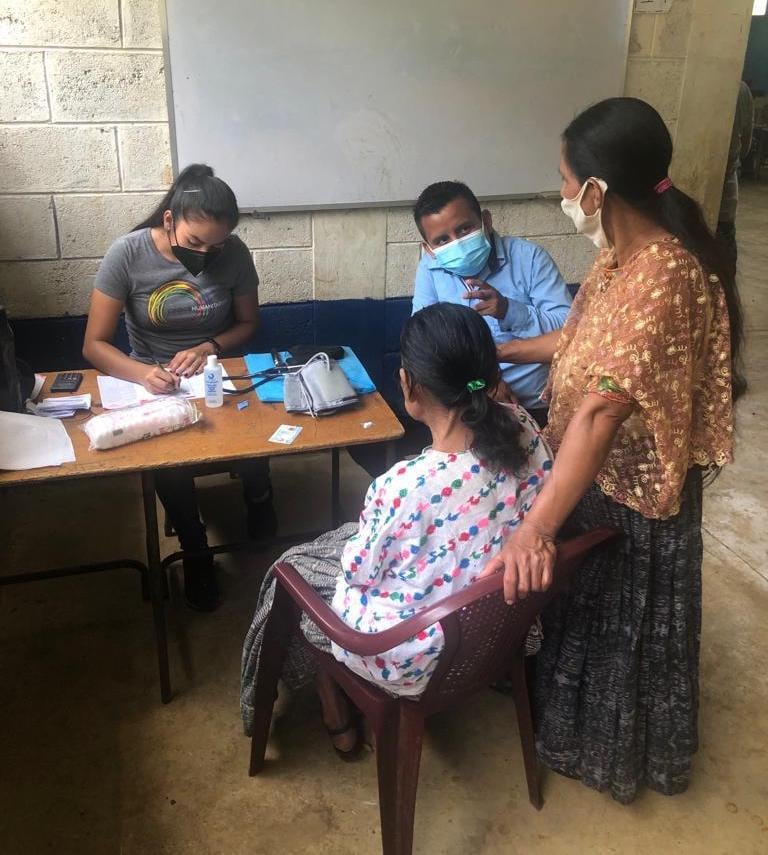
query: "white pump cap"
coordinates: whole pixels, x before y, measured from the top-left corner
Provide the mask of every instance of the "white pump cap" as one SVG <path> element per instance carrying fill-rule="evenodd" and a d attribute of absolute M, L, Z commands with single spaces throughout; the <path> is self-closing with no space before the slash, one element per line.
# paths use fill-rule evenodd
<path fill-rule="evenodd" d="M 218 358 L 216 354 L 211 354 L 207 356 L 206 367 L 211 368 L 217 367 L 218 363 Z"/>

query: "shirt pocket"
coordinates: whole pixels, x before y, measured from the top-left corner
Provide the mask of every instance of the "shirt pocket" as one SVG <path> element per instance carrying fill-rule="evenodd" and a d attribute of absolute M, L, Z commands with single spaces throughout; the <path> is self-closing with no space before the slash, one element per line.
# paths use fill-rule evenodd
<path fill-rule="evenodd" d="M 502 331 L 499 320 L 493 317 L 485 316 L 485 320 L 491 332 L 493 339 L 498 342 L 506 339 L 509 334 L 503 331 Z"/>

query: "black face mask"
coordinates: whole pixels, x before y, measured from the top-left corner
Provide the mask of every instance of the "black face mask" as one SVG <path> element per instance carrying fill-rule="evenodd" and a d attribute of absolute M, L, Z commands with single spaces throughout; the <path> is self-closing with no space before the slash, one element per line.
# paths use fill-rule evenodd
<path fill-rule="evenodd" d="M 193 276 L 197 277 L 209 267 L 213 261 L 217 258 L 221 251 L 220 249 L 212 249 L 204 252 L 181 246 L 177 244 L 171 244 L 171 249 L 174 255 L 178 260 Z M 174 241 L 176 240 L 175 229 L 174 225 L 173 232 Z M 169 244 L 170 242 L 170 232 L 169 234 Z"/>

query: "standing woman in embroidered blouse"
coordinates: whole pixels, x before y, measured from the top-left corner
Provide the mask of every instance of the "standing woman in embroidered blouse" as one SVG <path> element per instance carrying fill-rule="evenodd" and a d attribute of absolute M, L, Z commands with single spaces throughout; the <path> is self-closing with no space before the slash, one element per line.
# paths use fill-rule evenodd
<path fill-rule="evenodd" d="M 484 572 L 504 571 L 508 602 L 550 585 L 555 552 L 554 538 L 568 517 L 580 529 L 609 524 L 626 532 L 623 544 L 588 561 L 572 588 L 544 618 L 544 642 L 537 661 L 538 752 L 547 766 L 629 803 L 643 785 L 669 795 L 687 788 L 692 756 L 697 748 L 698 668 L 701 613 L 701 525 L 702 471 L 722 466 L 732 458 L 733 403 L 746 387 L 737 367 L 743 327 L 734 280 L 697 204 L 667 178 L 673 143 L 659 114 L 646 103 L 629 97 L 603 100 L 577 117 L 564 132 L 561 162 L 563 209 L 602 251 L 577 296 L 562 332 L 504 346 L 504 361 L 551 361 L 549 439 L 556 455 L 552 475 L 527 518 Z"/>

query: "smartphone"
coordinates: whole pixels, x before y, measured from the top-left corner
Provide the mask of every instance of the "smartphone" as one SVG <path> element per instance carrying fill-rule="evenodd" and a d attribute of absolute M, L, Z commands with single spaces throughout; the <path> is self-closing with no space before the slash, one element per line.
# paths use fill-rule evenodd
<path fill-rule="evenodd" d="M 57 374 L 50 389 L 51 392 L 73 392 L 78 389 L 83 379 L 83 374 L 79 372 L 67 372 Z"/>

